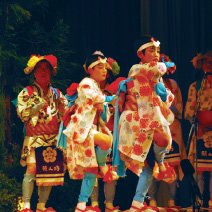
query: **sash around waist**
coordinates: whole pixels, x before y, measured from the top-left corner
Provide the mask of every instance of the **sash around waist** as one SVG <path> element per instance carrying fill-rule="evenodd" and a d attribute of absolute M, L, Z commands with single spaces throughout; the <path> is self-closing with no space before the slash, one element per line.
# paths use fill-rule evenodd
<path fill-rule="evenodd" d="M 43 123 L 39 123 L 35 126 L 25 125 L 26 132 L 26 136 L 43 135 L 49 134 L 49 135 L 53 134 L 57 134 L 59 130 L 60 123 L 52 122 L 47 123 L 49 124 Z"/>

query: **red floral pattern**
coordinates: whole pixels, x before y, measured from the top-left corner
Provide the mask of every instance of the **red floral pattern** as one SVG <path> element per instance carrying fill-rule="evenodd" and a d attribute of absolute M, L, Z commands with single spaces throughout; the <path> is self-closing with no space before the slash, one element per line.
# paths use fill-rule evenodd
<path fill-rule="evenodd" d="M 140 133 L 138 137 L 138 141 L 139 143 L 143 143 L 147 138 L 146 134 L 144 133 Z"/>
<path fill-rule="evenodd" d="M 92 156 L 92 152 L 91 149 L 86 149 L 85 152 L 86 157 L 91 157 Z"/>
<path fill-rule="evenodd" d="M 157 62 L 155 61 L 153 61 L 149 63 L 149 67 L 153 67 L 157 65 Z"/>
<path fill-rule="evenodd" d="M 80 128 L 79 133 L 80 131 L 80 135 L 81 134 L 85 133 L 85 128 Z"/>
<path fill-rule="evenodd" d="M 139 76 L 137 78 L 139 82 L 139 83 L 144 84 L 144 83 L 148 83 L 148 80 L 145 78 L 147 77 Z"/>
<path fill-rule="evenodd" d="M 153 106 L 160 106 L 160 99 L 158 97 L 154 97 L 156 98 L 153 98 Z"/>
<path fill-rule="evenodd" d="M 73 123 L 77 123 L 77 117 L 76 116 L 72 116 L 73 122 Z"/>
<path fill-rule="evenodd" d="M 144 86 L 141 86 L 139 92 L 140 96 L 147 96 L 151 95 L 152 90 L 150 86 L 148 85 Z"/>
<path fill-rule="evenodd" d="M 140 119 L 140 124 L 141 130 L 143 128 L 147 128 L 147 127 L 149 123 L 149 119 Z"/>
<path fill-rule="evenodd" d="M 154 121 L 148 126 L 152 129 L 160 127 L 159 126 L 159 125 L 158 121 Z"/>
<path fill-rule="evenodd" d="M 139 121 L 139 117 L 138 112 L 134 112 L 133 115 L 133 117 L 135 121 Z"/>
<path fill-rule="evenodd" d="M 82 112 L 82 107 L 79 107 L 77 111 L 80 115 Z"/>
<path fill-rule="evenodd" d="M 133 150 L 133 152 L 134 154 L 139 156 L 140 155 L 143 153 L 143 149 L 141 145 L 135 144 Z"/>
<path fill-rule="evenodd" d="M 129 122 L 133 121 L 132 120 L 132 114 L 133 113 L 129 114 L 126 116 L 126 120 Z"/>

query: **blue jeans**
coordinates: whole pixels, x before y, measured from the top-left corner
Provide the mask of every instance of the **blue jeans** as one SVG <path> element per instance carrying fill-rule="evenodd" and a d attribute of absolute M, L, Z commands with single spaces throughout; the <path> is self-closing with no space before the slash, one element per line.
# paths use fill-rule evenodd
<path fill-rule="evenodd" d="M 138 201 L 143 203 L 149 187 L 152 181 L 153 177 L 152 175 L 153 173 L 152 169 L 150 167 L 144 166 L 143 169 L 143 171 L 140 175 L 140 176 L 137 186 L 135 195 L 133 199 L 134 200 Z"/>

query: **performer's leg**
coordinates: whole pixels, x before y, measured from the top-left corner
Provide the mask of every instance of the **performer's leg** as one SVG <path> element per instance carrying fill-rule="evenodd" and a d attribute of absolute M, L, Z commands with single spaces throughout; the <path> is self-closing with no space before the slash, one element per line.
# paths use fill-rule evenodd
<path fill-rule="evenodd" d="M 102 133 L 98 133 L 94 134 L 94 144 L 98 146 L 103 150 L 105 151 L 109 150 L 112 146 L 112 141 L 110 136 L 106 134 Z"/>
<path fill-rule="evenodd" d="M 212 172 L 210 172 L 210 178 L 209 185 L 210 199 L 208 203 L 209 204 L 209 208 L 212 208 Z"/>
<path fill-rule="evenodd" d="M 83 181 L 82 182 L 80 193 L 77 206 L 75 211 L 78 211 L 82 210 L 84 211 L 86 207 L 86 202 L 88 202 L 88 198 L 89 198 L 93 190 L 97 176 L 95 174 L 87 172 L 85 172 Z"/>
<path fill-rule="evenodd" d="M 175 180 L 173 183 L 169 184 L 168 185 L 169 194 L 168 207 L 172 207 L 175 206 L 175 202 L 176 192 L 177 184 L 178 180 Z"/>
<path fill-rule="evenodd" d="M 165 155 L 168 151 L 167 150 L 167 146 L 157 146 L 159 145 L 155 142 L 154 146 L 153 147 L 153 148 L 155 155 L 156 160 L 158 164 L 158 165 L 163 164 L 165 156 Z"/>
<path fill-rule="evenodd" d="M 149 205 L 155 207 L 157 207 L 156 196 L 157 191 L 159 186 L 159 181 L 158 183 L 157 179 L 153 178 L 153 179 L 148 190 L 148 195 L 150 198 L 150 200 Z"/>
<path fill-rule="evenodd" d="M 146 197 L 147 192 L 153 178 L 152 176 L 153 172 L 152 169 L 144 165 L 142 173 L 141 172 L 140 177 L 137 186 L 135 195 L 133 199 L 132 206 L 134 206 L 138 208 L 141 208 L 143 206 L 145 195 Z"/>
<path fill-rule="evenodd" d="M 34 187 L 34 183 L 36 179 L 35 176 L 35 174 L 28 173 L 27 172 L 24 176 L 22 187 L 23 193 L 24 205 L 24 209 L 28 208 L 29 210 L 30 208 L 30 202 Z"/>
<path fill-rule="evenodd" d="M 204 180 L 203 173 L 198 173 L 197 176 L 197 183 L 199 187 L 201 195 L 203 195 L 204 187 Z"/>
<path fill-rule="evenodd" d="M 106 209 L 112 209 L 114 208 L 113 203 L 115 197 L 115 193 L 116 189 L 117 181 L 112 181 L 112 183 L 108 184 L 110 183 L 105 182 L 104 186 L 105 200 L 105 211 L 110 211 Z"/>
<path fill-rule="evenodd" d="M 95 185 L 92 192 L 90 197 L 91 201 L 91 205 L 94 206 L 92 207 L 99 206 L 98 198 L 99 196 L 99 184 L 97 180 L 97 185 Z"/>
<path fill-rule="evenodd" d="M 99 167 L 101 171 L 105 176 L 107 172 L 108 174 L 108 170 L 109 170 L 112 176 L 112 180 L 117 180 L 119 178 L 117 174 L 115 173 L 117 172 L 112 171 L 111 172 L 106 164 L 107 157 L 108 153 L 112 150 L 109 148 L 106 150 L 101 149 L 101 147 L 100 146 L 96 146 L 96 158 L 99 165 Z M 94 138 L 95 140 L 95 136 L 98 135 L 98 136 L 103 133 L 97 133 L 99 134 L 95 134 Z"/>
<path fill-rule="evenodd" d="M 39 185 L 38 190 L 39 201 L 37 205 L 37 209 L 44 210 L 46 209 L 45 206 L 50 194 L 52 187 L 53 186 L 40 186 Z"/>

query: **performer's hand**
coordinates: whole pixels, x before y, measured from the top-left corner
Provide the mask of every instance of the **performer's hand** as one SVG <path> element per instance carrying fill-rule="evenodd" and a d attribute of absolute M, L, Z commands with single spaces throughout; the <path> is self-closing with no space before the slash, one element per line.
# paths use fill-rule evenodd
<path fill-rule="evenodd" d="M 97 108 L 98 111 L 103 112 L 103 110 L 104 112 L 103 103 L 98 103 L 93 105 L 95 106 L 93 107 Z"/>

